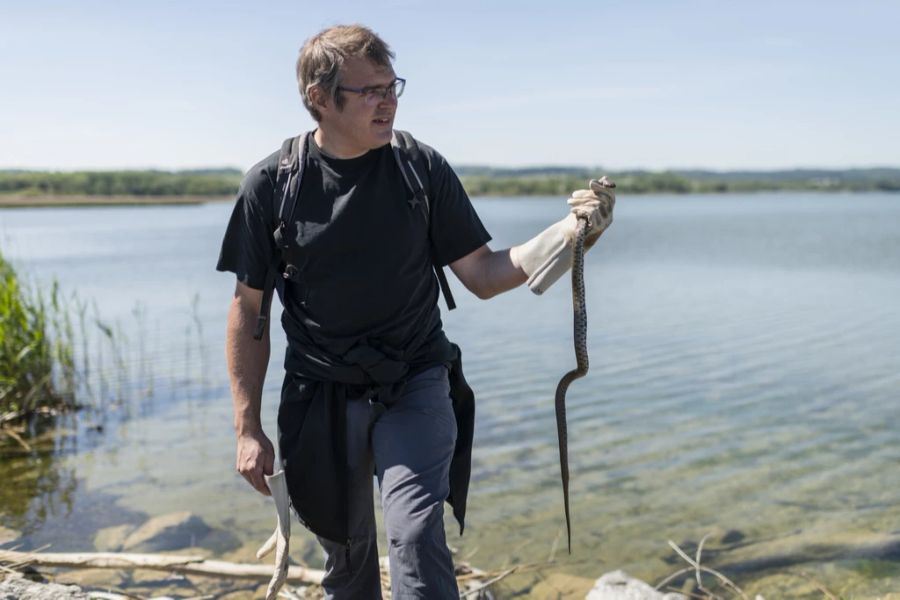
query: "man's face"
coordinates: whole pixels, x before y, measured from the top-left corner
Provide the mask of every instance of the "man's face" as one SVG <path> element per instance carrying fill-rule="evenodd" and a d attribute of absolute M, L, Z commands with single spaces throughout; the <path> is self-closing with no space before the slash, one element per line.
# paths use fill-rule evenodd
<path fill-rule="evenodd" d="M 365 95 L 349 91 L 337 91 L 343 100 L 343 107 L 338 109 L 330 98 L 326 110 L 322 111 L 320 125 L 338 145 L 342 157 L 358 156 L 372 149 L 380 147 L 391 141 L 394 117 L 397 109 L 397 100 L 391 93 L 372 104 L 367 103 Z M 390 86 L 396 77 L 392 67 L 381 67 L 366 59 L 360 58 L 353 58 L 346 61 L 341 70 L 340 79 L 340 87 L 361 89 L 376 86 Z"/>

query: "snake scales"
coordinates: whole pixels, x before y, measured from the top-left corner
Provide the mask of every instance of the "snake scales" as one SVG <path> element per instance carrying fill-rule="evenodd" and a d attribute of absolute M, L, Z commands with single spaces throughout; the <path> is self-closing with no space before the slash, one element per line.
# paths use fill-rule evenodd
<path fill-rule="evenodd" d="M 574 316 L 574 345 L 576 360 L 576 368 L 566 373 L 559 381 L 555 396 L 555 405 L 559 446 L 560 464 L 569 554 L 571 551 L 571 533 L 569 499 L 569 479 L 566 410 L 565 402 L 566 392 L 570 384 L 575 380 L 582 377 L 588 372 L 589 366 L 587 347 L 587 319 L 585 303 L 584 270 L 584 250 L 585 240 L 588 229 L 588 220 L 582 217 L 578 221 L 575 238 L 573 242 L 572 289 Z"/>

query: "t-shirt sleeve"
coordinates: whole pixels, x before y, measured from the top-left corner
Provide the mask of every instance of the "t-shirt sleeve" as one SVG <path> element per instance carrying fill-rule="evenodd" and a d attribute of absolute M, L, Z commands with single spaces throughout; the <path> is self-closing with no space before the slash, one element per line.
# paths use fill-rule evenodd
<path fill-rule="evenodd" d="M 491 237 L 482 223 L 460 181 L 444 158 L 430 147 L 420 144 L 430 168 L 431 186 L 431 203 L 430 232 L 436 262 L 440 266 L 445 266 L 467 255 L 490 241 Z"/>
<path fill-rule="evenodd" d="M 242 181 L 223 240 L 216 269 L 236 273 L 238 281 L 254 289 L 263 289 L 268 266 L 275 255 L 276 250 L 273 237 L 274 223 L 273 195 L 274 183 L 270 166 L 272 160 L 271 156 L 250 169 Z"/>

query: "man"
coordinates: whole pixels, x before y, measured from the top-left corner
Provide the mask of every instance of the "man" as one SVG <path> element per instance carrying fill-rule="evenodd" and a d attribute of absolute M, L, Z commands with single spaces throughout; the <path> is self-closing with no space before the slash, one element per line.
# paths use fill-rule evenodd
<path fill-rule="evenodd" d="M 540 293 L 571 265 L 570 245 L 578 215 L 590 220 L 587 246 L 611 223 L 614 198 L 610 183 L 573 193 L 571 213 L 532 240 L 512 249 L 493 251 L 486 245 L 490 239 L 458 180 L 441 155 L 425 145 L 418 146 L 428 171 L 428 209 L 412 198 L 391 146 L 394 118 L 405 82 L 392 70 L 393 53 L 377 35 L 362 26 L 339 26 L 326 29 L 304 43 L 296 66 L 302 101 L 318 124 L 307 143 L 299 194 L 284 232 L 294 272 L 284 274 L 282 324 L 288 336 L 286 371 L 278 417 L 280 453 L 294 510 L 327 551 L 324 587 L 328 598 L 381 598 L 372 492 L 373 473 L 378 477 L 388 541 L 394 598 L 457 598 L 458 593 L 443 525 L 443 501 L 450 501 L 462 527 L 469 474 L 473 409 L 471 392 L 462 377 L 458 349 L 444 336 L 437 304 L 438 286 L 431 267 L 448 265 L 466 288 L 483 300 L 527 282 Z M 217 269 L 235 272 L 238 280 L 228 316 L 226 351 L 234 405 L 238 471 L 260 493 L 269 494 L 264 476 L 274 472 L 274 450 L 260 423 L 261 392 L 270 350 L 267 327 L 260 342 L 253 339 L 269 264 L 280 257 L 273 236 L 282 200 L 275 190 L 280 157 L 277 151 L 252 168 L 244 178 L 223 244 Z"/>

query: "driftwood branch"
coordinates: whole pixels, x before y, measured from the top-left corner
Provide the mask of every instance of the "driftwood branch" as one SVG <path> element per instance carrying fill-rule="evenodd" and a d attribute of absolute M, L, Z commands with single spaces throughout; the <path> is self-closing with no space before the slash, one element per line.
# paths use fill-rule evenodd
<path fill-rule="evenodd" d="M 478 595 L 486 591 L 489 587 L 503 579 L 517 570 L 517 567 L 512 567 L 482 583 L 476 585 L 460 592 L 460 598 L 466 598 Z"/>
<path fill-rule="evenodd" d="M 268 581 L 272 575 L 272 566 L 229 562 L 205 559 L 201 556 L 191 556 L 121 553 L 34 553 L 0 550 L 0 562 L 19 566 L 28 565 L 75 568 L 123 569 L 145 569 L 165 571 L 188 575 L 213 576 Z M 298 566 L 290 566 L 288 570 L 287 581 L 293 583 L 321 584 L 325 572 Z"/>
<path fill-rule="evenodd" d="M 262 582 L 270 581 L 272 574 L 272 566 L 209 560 L 199 555 L 173 555 L 100 552 L 94 553 L 52 553 L 39 551 L 23 552 L 12 550 L 0 550 L 0 571 L 20 569 L 26 566 L 60 567 L 78 569 L 147 569 L 179 574 L 252 580 Z M 511 574 L 546 566 L 550 563 L 518 565 L 501 571 L 487 572 L 472 567 L 466 563 L 459 563 L 456 575 L 462 598 L 478 597 L 493 598 L 488 589 Z M 321 585 L 325 572 L 298 566 L 289 566 L 286 582 L 293 584 Z M 382 559 L 381 572 L 386 589 L 389 589 L 389 579 L 386 559 Z M 282 588 L 282 594 L 290 598 L 290 588 Z"/>
<path fill-rule="evenodd" d="M 10 427 L 0 424 L 0 433 L 8 436 L 16 442 L 27 452 L 32 452 L 32 447 L 14 430 Z"/>

